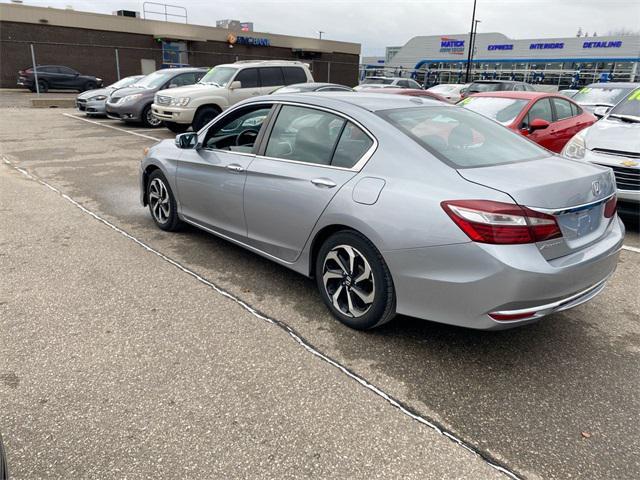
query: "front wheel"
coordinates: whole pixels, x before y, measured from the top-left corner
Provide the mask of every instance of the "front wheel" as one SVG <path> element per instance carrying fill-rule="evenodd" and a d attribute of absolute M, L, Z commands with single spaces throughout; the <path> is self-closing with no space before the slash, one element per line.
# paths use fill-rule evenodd
<path fill-rule="evenodd" d="M 175 198 L 167 180 L 160 170 L 155 170 L 150 175 L 148 181 L 146 195 L 147 193 L 147 201 L 151 215 L 154 221 L 159 228 L 166 231 L 174 231 L 180 228 L 182 222 L 180 220 L 177 213 L 177 204 Z"/>
<path fill-rule="evenodd" d="M 154 116 L 151 107 L 151 105 L 147 105 L 143 110 L 141 115 L 141 119 L 144 126 L 148 128 L 157 128 L 161 126 L 162 122 L 161 120 Z"/>
<path fill-rule="evenodd" d="M 318 288 L 324 302 L 334 316 L 344 324 L 355 329 L 364 330 L 376 327 L 388 322 L 395 316 L 396 296 L 390 272 L 382 256 L 375 246 L 364 236 L 356 232 L 347 230 L 336 233 L 327 239 L 321 247 L 316 260 L 315 273 Z"/>
<path fill-rule="evenodd" d="M 219 109 L 215 107 L 207 106 L 199 109 L 194 118 L 192 125 L 194 132 L 196 132 L 200 130 L 212 120 L 220 113 Z"/>
<path fill-rule="evenodd" d="M 85 84 L 82 91 L 86 91 L 93 90 L 97 88 L 97 84 L 96 83 L 92 81 L 89 81 L 85 83 Z"/>
<path fill-rule="evenodd" d="M 180 124 L 180 123 L 164 121 L 164 126 L 174 133 L 178 134 L 183 133 L 189 128 L 189 124 Z"/>

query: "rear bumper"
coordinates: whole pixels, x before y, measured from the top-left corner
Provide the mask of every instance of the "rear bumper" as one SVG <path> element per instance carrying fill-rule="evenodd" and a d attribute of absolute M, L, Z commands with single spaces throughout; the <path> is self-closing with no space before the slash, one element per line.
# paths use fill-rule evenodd
<path fill-rule="evenodd" d="M 161 120 L 183 124 L 191 124 L 193 121 L 195 109 L 189 108 L 174 107 L 158 105 L 154 103 L 152 106 L 152 111 L 154 116 Z"/>
<path fill-rule="evenodd" d="M 596 243 L 566 256 L 550 261 L 545 260 L 535 245 L 489 245 L 472 242 L 445 246 L 382 252 L 391 272 L 396 290 L 398 313 L 454 325 L 477 329 L 492 330 L 506 329 L 536 321 L 546 315 L 574 307 L 589 300 L 599 293 L 615 270 L 624 236 L 624 228 L 617 216 L 602 239 Z M 489 316 L 490 312 L 519 312 L 536 311 L 536 317 L 513 321 L 498 321 Z"/>

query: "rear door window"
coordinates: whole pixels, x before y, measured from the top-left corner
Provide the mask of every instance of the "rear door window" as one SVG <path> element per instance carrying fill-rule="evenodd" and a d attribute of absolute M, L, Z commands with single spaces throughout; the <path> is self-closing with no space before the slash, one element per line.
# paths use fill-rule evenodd
<path fill-rule="evenodd" d="M 301 67 L 283 67 L 284 81 L 284 85 L 289 85 L 299 83 L 307 83 L 307 78 L 305 72 Z"/>
<path fill-rule="evenodd" d="M 352 168 L 365 154 L 373 145 L 373 140 L 361 129 L 351 122 L 347 122 L 343 130 L 335 150 L 331 163 L 332 166 L 347 168 Z"/>
<path fill-rule="evenodd" d="M 303 107 L 283 105 L 276 120 L 265 150 L 265 156 L 275 158 L 325 165 L 330 165 L 336 143 L 346 121 L 338 116 L 324 111 Z"/>
<path fill-rule="evenodd" d="M 258 72 L 256 68 L 248 68 L 240 71 L 235 78 L 234 81 L 241 81 L 241 88 L 259 88 L 259 81 Z"/>
<path fill-rule="evenodd" d="M 560 120 L 572 117 L 574 115 L 572 111 L 571 103 L 569 101 L 557 98 L 553 98 L 552 101 L 554 105 L 556 114 L 556 119 Z"/>
<path fill-rule="evenodd" d="M 261 86 L 264 87 L 276 86 L 280 86 L 284 85 L 284 81 L 282 71 L 280 67 L 265 67 L 258 69 L 260 70 Z"/>

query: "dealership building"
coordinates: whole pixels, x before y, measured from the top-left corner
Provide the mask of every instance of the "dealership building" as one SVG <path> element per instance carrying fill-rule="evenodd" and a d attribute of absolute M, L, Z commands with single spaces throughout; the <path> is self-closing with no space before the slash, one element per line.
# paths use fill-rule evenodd
<path fill-rule="evenodd" d="M 151 72 L 157 69 L 181 66 L 211 66 L 238 61 L 261 60 L 297 60 L 308 63 L 316 80 L 353 85 L 357 84 L 361 44 L 252 31 L 253 27 L 234 30 L 186 23 L 186 13 L 183 21 L 160 21 L 139 18 L 137 12 L 120 11 L 113 15 L 98 14 L 65 9 L 44 8 L 15 4 L 0 4 L 0 87 L 16 87 L 17 71 L 32 65 L 31 45 L 38 65 L 65 65 L 82 73 L 100 77 L 107 84 L 125 76 Z"/>
<path fill-rule="evenodd" d="M 573 86 L 580 86 L 597 81 L 640 81 L 640 35 L 526 39 L 511 39 L 500 33 L 478 33 L 474 38 L 472 67 L 473 79 L 511 79 L 566 88 Z M 391 75 L 413 76 L 428 84 L 443 83 L 464 83 L 469 49 L 469 34 L 421 36 L 414 37 L 401 47 L 393 47 L 394 53 L 384 65 L 384 74 Z M 373 65 L 360 71 L 368 75 L 375 71 L 380 74 L 382 69 L 380 65 Z"/>

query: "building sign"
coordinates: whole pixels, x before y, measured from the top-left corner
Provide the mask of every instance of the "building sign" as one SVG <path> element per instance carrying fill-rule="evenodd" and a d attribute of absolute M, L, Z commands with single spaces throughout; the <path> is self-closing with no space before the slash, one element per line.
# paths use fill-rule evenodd
<path fill-rule="evenodd" d="M 513 44 L 495 44 L 493 45 L 488 45 L 487 49 L 490 51 L 500 50 L 503 51 L 509 50 L 513 50 Z"/>
<path fill-rule="evenodd" d="M 583 43 L 583 49 L 596 48 L 621 48 L 623 41 L 589 41 Z"/>
<path fill-rule="evenodd" d="M 555 43 L 531 43 L 529 48 L 532 50 L 545 49 L 543 50 L 550 49 L 563 49 L 564 47 L 564 43 L 562 42 Z"/>
<path fill-rule="evenodd" d="M 441 37 L 441 41 L 440 52 L 442 53 L 446 53 L 460 55 L 464 54 L 464 45 L 465 41 L 451 38 L 447 37 Z"/>
<path fill-rule="evenodd" d="M 270 47 L 270 40 L 267 38 L 261 38 L 242 36 L 237 36 L 233 34 L 228 34 L 227 39 L 228 43 L 232 45 L 238 44 L 239 45 L 259 46 Z"/>

